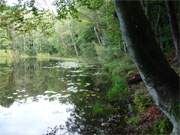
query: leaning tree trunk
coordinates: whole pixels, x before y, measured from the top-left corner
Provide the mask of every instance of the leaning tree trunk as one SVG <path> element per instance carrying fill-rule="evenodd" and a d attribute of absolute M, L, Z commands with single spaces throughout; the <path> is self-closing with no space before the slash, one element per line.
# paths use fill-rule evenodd
<path fill-rule="evenodd" d="M 180 24 L 179 20 L 180 21 L 178 17 L 177 12 L 176 6 L 177 6 L 179 2 L 177 1 L 172 1 L 166 0 L 166 6 L 168 11 L 169 21 L 169 22 L 171 26 L 172 35 L 174 44 L 176 50 L 176 54 L 175 61 L 177 61 L 180 65 L 180 29 L 179 22 Z"/>
<path fill-rule="evenodd" d="M 128 51 L 133 60 L 136 65 L 145 84 L 149 92 L 153 98 L 155 102 L 165 114 L 169 118 L 173 125 L 173 131 L 172 133 L 176 135 L 180 135 L 180 120 L 179 105 L 180 101 L 179 88 L 179 77 L 170 66 L 166 60 L 155 38 L 155 35 L 153 31 L 150 26 L 150 24 L 144 13 L 139 1 L 135 1 L 131 2 L 123 0 L 115 0 L 116 11 L 120 22 L 122 34 L 127 46 Z"/>

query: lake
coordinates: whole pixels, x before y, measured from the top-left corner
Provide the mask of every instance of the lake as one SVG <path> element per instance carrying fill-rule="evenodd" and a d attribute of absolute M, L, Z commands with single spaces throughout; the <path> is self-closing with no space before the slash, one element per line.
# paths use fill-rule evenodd
<path fill-rule="evenodd" d="M 81 71 L 80 66 L 82 66 L 78 63 L 70 61 L 59 61 L 55 60 L 43 61 L 40 62 L 35 59 L 27 59 L 17 63 L 7 64 L 1 64 L 0 67 L 0 135 L 36 135 L 47 134 L 51 132 L 56 132 L 56 134 L 65 134 L 67 133 L 78 134 L 77 131 L 68 131 L 67 127 L 67 122 L 70 118 L 75 106 L 69 98 L 70 94 L 75 93 L 79 91 L 85 91 L 90 84 L 91 83 L 83 81 L 82 85 L 81 78 L 87 75 Z"/>
<path fill-rule="evenodd" d="M 53 60 L 39 61 L 35 59 L 26 59 L 18 62 L 10 63 L 1 63 L 0 66 L 0 135 L 90 135 L 105 135 L 123 133 L 123 126 L 121 129 L 119 125 L 125 123 L 121 116 L 120 118 L 119 112 L 123 112 L 121 107 L 117 104 L 113 105 L 109 104 L 105 97 L 105 89 L 108 89 L 108 84 L 105 80 L 101 91 L 98 86 L 101 82 L 98 80 L 104 80 L 104 78 L 97 80 L 100 75 L 99 68 L 93 65 L 85 65 L 85 64 L 72 61 L 58 60 Z M 114 107 L 116 111 L 112 112 Z"/>

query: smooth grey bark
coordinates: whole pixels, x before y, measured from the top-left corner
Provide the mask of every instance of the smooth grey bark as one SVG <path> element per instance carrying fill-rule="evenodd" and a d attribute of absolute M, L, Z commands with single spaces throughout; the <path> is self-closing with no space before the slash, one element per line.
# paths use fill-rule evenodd
<path fill-rule="evenodd" d="M 73 46 L 77 57 L 78 55 L 79 57 L 79 53 L 77 47 L 76 42 L 74 38 L 74 33 L 73 32 L 75 31 L 73 31 L 70 23 L 68 23 L 70 31 L 70 37 L 72 41 Z"/>
<path fill-rule="evenodd" d="M 115 0 L 116 11 L 120 22 L 120 26 L 124 40 L 125 40 L 129 55 L 131 56 L 138 69 L 143 80 L 150 94 L 153 98 L 155 102 L 165 114 L 169 118 L 173 125 L 173 130 L 172 134 L 179 135 L 180 133 L 180 115 L 179 108 L 174 106 L 178 106 L 180 102 L 179 87 L 179 76 L 175 72 L 170 66 L 166 60 L 156 40 L 155 35 L 152 29 L 148 20 L 145 15 L 141 6 L 140 1 L 135 1 Z"/>
<path fill-rule="evenodd" d="M 104 46 L 105 44 L 103 39 L 102 30 L 100 29 L 99 22 L 100 19 L 99 18 L 98 12 L 97 11 L 94 19 L 96 23 L 95 22 L 94 30 L 99 43 L 99 45 Z"/>
<path fill-rule="evenodd" d="M 77 56 L 79 56 L 79 53 L 77 48 L 76 43 L 72 34 L 72 33 L 71 31 L 70 35 L 72 42 L 76 55 Z"/>
<path fill-rule="evenodd" d="M 176 51 L 176 55 L 175 60 L 176 61 L 180 64 L 180 28 L 179 24 L 180 26 L 180 21 L 177 14 L 177 10 L 176 6 L 178 5 L 178 1 L 174 1 L 166 0 L 166 4 L 167 10 L 168 11 L 169 21 L 171 28 L 173 40 Z"/>
<path fill-rule="evenodd" d="M 94 26 L 94 31 L 99 44 L 100 45 L 102 46 L 101 40 L 99 36 L 97 28 Z"/>

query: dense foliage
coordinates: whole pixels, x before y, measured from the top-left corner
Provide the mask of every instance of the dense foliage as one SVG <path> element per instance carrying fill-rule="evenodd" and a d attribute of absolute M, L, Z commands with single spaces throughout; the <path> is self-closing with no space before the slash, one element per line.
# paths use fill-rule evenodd
<path fill-rule="evenodd" d="M 92 97 L 92 108 L 90 108 L 91 114 L 88 113 L 89 109 L 83 107 L 86 105 L 79 105 L 81 102 L 76 99 L 77 94 L 72 96 L 72 100 L 80 106 L 79 110 L 85 112 L 84 116 L 94 114 L 91 117 L 109 117 L 109 116 L 121 114 L 124 118 L 119 118 L 121 122 L 117 127 L 121 128 L 126 127 L 129 132 L 131 131 L 141 132 L 142 134 L 146 132 L 156 134 L 165 134 L 169 133 L 170 125 L 168 120 L 163 116 L 156 116 L 156 113 L 150 121 L 146 120 L 148 113 L 157 109 L 152 108 L 152 102 L 151 100 L 144 91 L 144 87 L 142 84 L 136 88 L 136 92 L 132 91 L 131 86 L 128 86 L 127 80 L 134 76 L 136 73 L 135 67 L 127 55 L 127 51 L 121 36 L 119 29 L 119 24 L 113 3 L 111 0 L 67 0 L 65 4 L 63 0 L 58 0 L 55 4 L 57 8 L 57 15 L 52 13 L 50 10 L 38 10 L 33 1 L 29 3 L 23 4 L 23 3 L 11 6 L 1 0 L 0 7 L 0 56 L 5 57 L 16 56 L 16 58 L 33 56 L 34 57 L 45 57 L 49 56 L 56 57 L 74 57 L 79 58 L 89 64 L 93 64 L 97 66 L 99 75 L 94 78 L 94 85 L 100 89 L 99 96 L 106 95 L 103 99 Z M 170 54 L 174 52 L 173 44 L 170 32 L 170 28 L 165 5 L 163 1 L 154 1 L 150 2 L 144 1 L 144 9 L 154 31 L 158 38 L 156 39 L 159 41 L 164 52 Z M 84 92 L 81 93 L 82 100 L 86 100 L 86 96 Z M 104 86 L 108 84 L 108 88 Z M 154 122 L 157 126 L 153 126 Z M 127 104 L 130 107 L 127 109 Z"/>

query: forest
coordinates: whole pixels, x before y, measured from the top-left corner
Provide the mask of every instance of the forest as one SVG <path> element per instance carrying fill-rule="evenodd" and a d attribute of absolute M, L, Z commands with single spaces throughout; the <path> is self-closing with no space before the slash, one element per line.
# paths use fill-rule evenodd
<path fill-rule="evenodd" d="M 0 0 L 0 135 L 180 135 L 180 67 L 180 0 Z"/>

